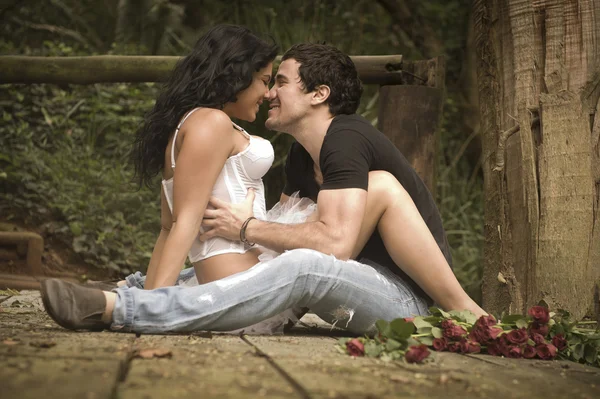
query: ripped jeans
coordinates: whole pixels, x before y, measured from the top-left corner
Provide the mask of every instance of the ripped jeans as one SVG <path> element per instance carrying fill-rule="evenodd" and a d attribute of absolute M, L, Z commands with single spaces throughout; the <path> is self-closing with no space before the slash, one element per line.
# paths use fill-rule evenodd
<path fill-rule="evenodd" d="M 229 331 L 249 326 L 278 314 L 294 306 L 307 307 L 325 321 L 348 330 L 356 334 L 371 334 L 375 332 L 375 322 L 380 319 L 391 320 L 395 318 L 429 314 L 427 300 L 416 295 L 409 285 L 379 265 L 372 266 L 353 261 L 343 261 L 313 250 L 297 249 L 286 252 L 271 260 L 259 263 L 247 270 L 213 282 L 192 287 L 180 286 L 165 287 L 149 291 L 138 288 L 143 279 L 141 274 L 128 278 L 128 286 L 113 290 L 117 294 L 111 329 L 117 331 L 131 331 L 139 333 L 188 332 L 199 330 Z M 184 279 L 194 272 L 185 269 L 179 279 Z"/>

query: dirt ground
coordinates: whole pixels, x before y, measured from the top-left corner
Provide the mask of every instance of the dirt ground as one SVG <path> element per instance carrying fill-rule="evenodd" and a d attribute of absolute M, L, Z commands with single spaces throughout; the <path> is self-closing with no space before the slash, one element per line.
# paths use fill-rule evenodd
<path fill-rule="evenodd" d="M 340 353 L 336 347 L 336 339 L 344 333 L 325 324 L 313 315 L 304 316 L 302 324 L 285 336 L 243 336 L 216 334 L 205 332 L 183 335 L 142 335 L 108 332 L 92 333 L 67 331 L 55 324 L 44 312 L 37 291 L 21 291 L 19 295 L 0 297 L 0 399 L 25 398 L 179 398 L 391 398 L 400 397 L 423 398 L 565 398 L 590 399 L 600 397 L 600 369 L 588 367 L 570 362 L 508 359 L 483 355 L 462 355 L 446 353 L 434 353 L 430 361 L 423 365 L 413 365 L 400 362 L 389 363 L 369 358 L 352 358 Z"/>

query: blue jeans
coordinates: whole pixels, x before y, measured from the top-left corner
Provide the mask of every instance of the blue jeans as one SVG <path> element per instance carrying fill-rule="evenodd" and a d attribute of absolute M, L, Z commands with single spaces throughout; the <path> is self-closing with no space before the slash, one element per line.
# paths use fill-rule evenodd
<path fill-rule="evenodd" d="M 278 314 L 292 307 L 308 307 L 323 320 L 357 334 L 371 334 L 375 332 L 375 322 L 380 319 L 390 320 L 395 318 L 429 314 L 426 299 L 418 297 L 409 285 L 391 273 L 376 265 L 371 266 L 354 261 L 343 261 L 316 251 L 297 248 L 266 262 L 261 262 L 246 271 L 209 283 L 192 287 L 175 286 L 161 288 L 149 291 L 135 287 L 123 287 L 114 291 L 117 295 L 111 329 L 118 331 L 131 331 L 141 333 L 187 332 L 200 330 L 229 331 L 249 326 Z M 183 270 L 183 277 L 194 272 Z M 141 283 L 142 276 L 138 274 L 136 282 Z"/>

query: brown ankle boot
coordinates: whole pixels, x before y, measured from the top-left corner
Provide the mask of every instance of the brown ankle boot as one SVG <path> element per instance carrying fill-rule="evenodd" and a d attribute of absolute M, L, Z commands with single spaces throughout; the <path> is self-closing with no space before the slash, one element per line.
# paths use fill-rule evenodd
<path fill-rule="evenodd" d="M 57 279 L 46 279 L 41 282 L 41 294 L 44 306 L 47 312 L 55 322 L 65 328 L 73 330 L 77 330 L 81 329 L 99 331 L 110 327 L 110 323 L 105 323 L 101 319 L 106 307 L 106 298 L 101 290 L 84 287 Z"/>

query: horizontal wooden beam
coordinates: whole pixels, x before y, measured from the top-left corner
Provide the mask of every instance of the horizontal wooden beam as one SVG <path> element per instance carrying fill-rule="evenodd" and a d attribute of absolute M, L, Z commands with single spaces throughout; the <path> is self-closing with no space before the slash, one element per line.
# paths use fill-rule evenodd
<path fill-rule="evenodd" d="M 181 57 L 173 56 L 119 56 L 104 55 L 100 56 L 68 57 L 0 56 L 0 83 L 24 83 L 83 84 L 129 82 L 156 82 L 163 81 Z M 360 77 L 364 84 L 402 84 L 402 78 L 402 55 L 387 55 L 385 56 L 350 56 L 357 67 Z M 281 60 L 278 56 L 277 63 Z"/>

